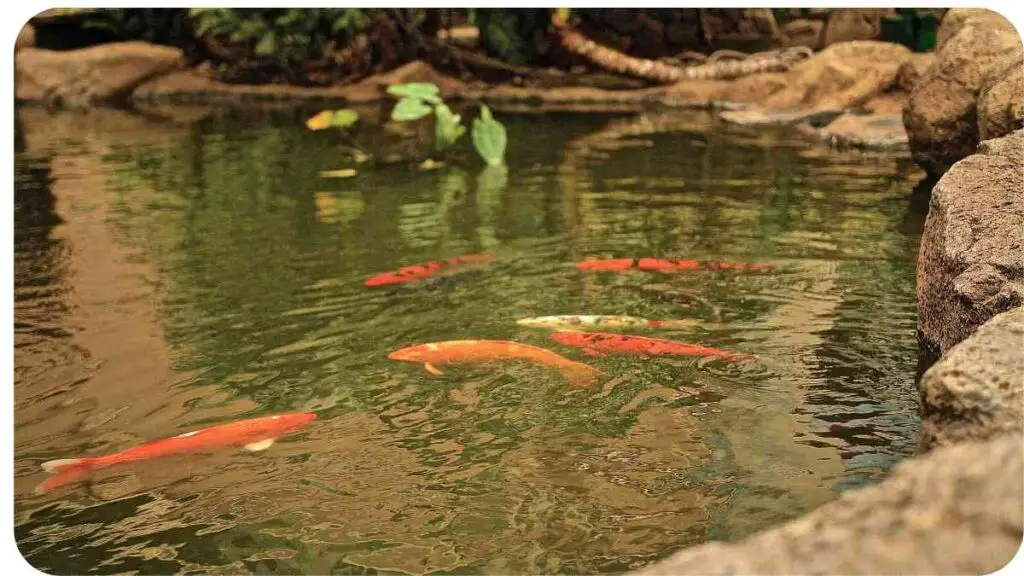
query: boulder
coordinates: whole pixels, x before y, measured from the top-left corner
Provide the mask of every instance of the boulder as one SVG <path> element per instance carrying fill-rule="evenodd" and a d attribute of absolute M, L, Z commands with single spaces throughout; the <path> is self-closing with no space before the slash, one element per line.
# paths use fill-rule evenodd
<path fill-rule="evenodd" d="M 824 28 L 823 41 L 825 46 L 845 42 L 860 40 L 878 40 L 881 36 L 881 19 L 895 14 L 895 9 L 891 8 L 874 9 L 848 8 L 834 9 L 829 15 L 827 23 Z"/>
<path fill-rule="evenodd" d="M 731 122 L 747 124 L 774 123 L 790 123 L 814 117 L 836 115 L 849 108 L 858 106 L 886 91 L 894 84 L 898 70 L 911 55 L 911 51 L 902 45 L 873 41 L 858 41 L 832 45 L 784 73 L 748 76 L 735 81 L 732 89 L 739 93 L 765 93 L 755 88 L 766 84 L 776 86 L 776 90 L 758 100 L 756 109 L 723 113 L 722 118 Z"/>
<path fill-rule="evenodd" d="M 943 40 L 935 61 L 915 84 L 905 106 L 903 116 L 915 162 L 932 174 L 942 174 L 955 162 L 973 153 L 980 140 L 977 101 L 980 92 L 993 77 L 1004 71 L 1000 67 L 1021 54 L 1021 39 L 1010 22 L 993 12 L 985 10 L 963 11 L 953 9 L 944 18 L 939 31 Z M 1011 84 L 1001 87 L 999 94 L 1014 90 L 1017 86 Z M 1018 91 L 1016 97 L 1019 101 L 1022 96 Z"/>
<path fill-rule="evenodd" d="M 978 153 L 959 161 L 938 181 L 933 190 L 920 248 L 917 270 L 917 289 L 919 336 L 927 350 L 937 355 L 944 354 L 996 314 L 1024 304 L 1024 173 L 1024 130 L 1019 130 L 1008 136 L 983 142 L 978 148 Z"/>
<path fill-rule="evenodd" d="M 920 79 L 928 69 L 935 61 L 935 57 L 934 53 L 913 53 L 901 67 L 897 74 L 897 85 L 903 90 L 909 94 L 918 83 Z"/>
<path fill-rule="evenodd" d="M 28 47 L 15 54 L 15 100 L 55 103 L 59 102 L 71 106 L 80 106 L 109 101 L 128 94 L 144 81 L 182 67 L 184 63 L 183 52 L 179 49 L 140 42 L 126 42 L 99 45 L 83 49 L 60 52 Z"/>
<path fill-rule="evenodd" d="M 978 18 L 1003 20 L 1002 16 L 991 10 L 980 8 L 954 8 L 948 10 L 942 18 L 936 34 L 936 42 L 935 51 L 941 50 L 948 41 L 959 33 L 969 20 Z"/>
<path fill-rule="evenodd" d="M 988 574 L 1002 568 L 1014 557 L 1020 546 L 1024 517 L 1024 446 L 1019 435 L 1006 435 L 984 442 L 969 442 L 938 449 L 899 465 L 888 479 L 877 485 L 844 493 L 838 500 L 825 505 L 803 517 L 735 543 L 709 543 L 683 551 L 634 574 L 638 576 L 690 574 L 715 575 L 760 574 Z"/>
<path fill-rule="evenodd" d="M 762 43 L 766 45 L 778 35 L 778 28 L 774 15 L 769 8 L 701 8 L 699 19 L 705 40 L 714 47 L 721 47 L 722 43 L 737 42 Z"/>
<path fill-rule="evenodd" d="M 784 47 L 805 46 L 814 50 L 819 50 L 823 45 L 823 35 L 824 23 L 818 20 L 802 19 L 798 19 L 789 22 L 780 28 L 780 45 Z"/>
<path fill-rule="evenodd" d="M 994 72 L 979 93 L 977 108 L 979 139 L 986 140 L 1005 135 L 1024 127 L 1024 74 L 1024 56 L 1019 54 L 994 67 Z"/>
<path fill-rule="evenodd" d="M 15 48 L 15 53 L 16 53 L 23 49 L 35 46 L 36 40 L 36 35 L 34 26 L 30 23 L 26 23 L 19 32 L 16 39 Z"/>
<path fill-rule="evenodd" d="M 1024 334 L 1024 308 L 1017 308 L 995 316 L 979 328 L 974 334 L 950 349 L 948 353 L 925 373 L 920 383 L 922 425 L 919 452 L 959 442 L 989 439 L 1007 433 L 1024 436 Z"/>

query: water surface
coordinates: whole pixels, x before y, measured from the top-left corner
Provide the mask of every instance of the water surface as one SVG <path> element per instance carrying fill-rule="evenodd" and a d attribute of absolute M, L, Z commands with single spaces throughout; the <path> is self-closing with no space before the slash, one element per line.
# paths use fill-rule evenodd
<path fill-rule="evenodd" d="M 51 115 L 37 109 L 21 109 L 15 197 L 15 438 L 16 538 L 27 560 L 43 571 L 65 573 L 361 573 L 365 572 L 452 573 L 621 572 L 710 539 L 733 540 L 811 510 L 849 488 L 877 481 L 912 451 L 916 435 L 914 270 L 921 216 L 910 195 L 918 175 L 901 156 L 827 152 L 787 133 L 727 128 L 704 112 L 636 116 L 501 116 L 509 125 L 508 169 L 484 169 L 469 153 L 434 171 L 419 171 L 414 161 L 361 171 L 352 179 L 323 179 L 317 172 L 345 166 L 345 138 L 304 131 L 301 113 L 217 112 L 179 108 L 136 114 L 114 111 Z M 264 452 L 227 451 L 113 468 L 51 494 L 33 495 L 43 460 L 107 453 L 215 423 L 289 410 L 317 410 L 319 420 Z M 747 365 L 685 358 L 588 357 L 552 342 L 547 332 L 516 327 L 517 317 L 575 313 L 700 320 L 694 327 L 656 335 L 756 355 Z M 539 345 L 607 372 L 594 390 L 572 387 L 554 371 L 526 364 L 453 367 L 437 378 L 414 364 L 388 361 L 387 352 L 411 343 L 470 338 L 507 339 Z M 581 274 L 572 264 L 584 258 L 637 256 L 764 262 L 778 266 L 770 273 Z M 411 287 L 368 289 L 362 283 L 369 275 L 428 260 L 481 252 L 496 256 L 493 264 Z M 402 134 L 380 131 L 371 118 L 356 141 L 383 154 L 410 149 Z"/>

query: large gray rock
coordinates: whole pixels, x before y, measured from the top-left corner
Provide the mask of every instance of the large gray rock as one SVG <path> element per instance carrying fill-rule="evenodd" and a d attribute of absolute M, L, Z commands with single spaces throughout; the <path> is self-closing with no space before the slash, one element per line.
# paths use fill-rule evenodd
<path fill-rule="evenodd" d="M 1021 437 L 1024 433 L 1024 308 L 1018 308 L 995 316 L 964 341 L 954 347 L 938 362 L 927 371 L 921 381 L 922 428 L 919 451 L 923 452 L 937 447 L 970 440 L 984 440 L 1010 432 Z"/>
<path fill-rule="evenodd" d="M 977 100 L 982 89 L 1004 71 L 1005 62 L 1022 54 L 1021 38 L 1011 23 L 995 12 L 975 9 L 954 9 L 949 11 L 940 26 L 936 60 L 915 84 L 904 108 L 903 117 L 915 162 L 930 173 L 942 174 L 954 163 L 974 152 L 980 139 Z M 1014 84 L 1001 98 L 1020 101 L 1024 96 Z M 988 136 L 1004 136 L 990 132 Z"/>
<path fill-rule="evenodd" d="M 853 491 L 799 519 L 734 544 L 712 543 L 692 548 L 636 573 L 643 576 L 689 574 L 713 575 L 738 574 L 988 574 L 1006 565 L 1020 548 L 1024 523 L 1024 490 L 1021 479 L 1024 474 L 1024 445 L 1019 435 L 1005 435 L 986 442 L 970 442 L 942 448 L 899 465 L 889 479 L 877 485 Z"/>
<path fill-rule="evenodd" d="M 1008 136 L 983 142 L 975 154 L 958 162 L 939 181 L 933 190 L 920 248 L 917 272 L 917 296 L 920 337 L 933 353 L 943 354 L 996 314 L 1024 304 L 1024 157 L 1024 129 Z"/>
<path fill-rule="evenodd" d="M 126 42 L 99 45 L 71 51 L 54 51 L 37 48 L 25 48 L 15 54 L 15 100 L 66 104 L 70 106 L 81 106 L 110 101 L 129 94 L 136 86 L 149 79 L 182 67 L 184 62 L 183 54 L 180 49 L 140 42 Z"/>

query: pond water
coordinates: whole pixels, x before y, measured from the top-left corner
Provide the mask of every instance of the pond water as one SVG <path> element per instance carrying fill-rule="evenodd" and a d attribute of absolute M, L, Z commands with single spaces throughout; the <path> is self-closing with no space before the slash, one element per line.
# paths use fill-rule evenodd
<path fill-rule="evenodd" d="M 636 115 L 499 115 L 509 127 L 508 169 L 485 169 L 469 153 L 433 171 L 418 170 L 414 162 L 364 168 L 350 179 L 320 178 L 319 171 L 345 167 L 342 136 L 304 130 L 302 113 L 176 109 L 56 114 L 20 109 L 15 196 L 15 518 L 18 546 L 31 564 L 50 573 L 427 573 L 620 573 L 708 540 L 735 540 L 813 509 L 847 489 L 878 481 L 913 451 L 918 426 L 914 387 L 916 361 L 915 259 L 923 215 L 912 189 L 919 176 L 904 156 L 825 151 L 785 131 L 728 128 L 704 111 Z M 46 494 L 36 494 L 46 460 L 106 454 L 217 423 L 295 410 L 316 411 L 318 420 L 260 453 L 234 449 L 170 457 L 110 468 Z M 550 331 L 517 327 L 516 318 L 556 314 L 617 314 L 690 321 L 647 335 L 753 354 L 752 363 L 678 357 L 589 356 L 552 340 Z M 605 372 L 592 389 L 574 386 L 552 369 L 524 362 L 447 366 L 440 377 L 386 355 L 406 345 L 457 339 L 505 339 L 541 346 Z M 574 264 L 587 258 L 647 257 L 773 263 L 767 272 L 701 271 L 678 274 L 580 272 Z M 367 277 L 407 265 L 472 253 L 490 253 L 493 262 L 410 286 L 367 288 Z M 356 144 L 400 147 L 407 139 L 374 125 L 372 110 Z"/>

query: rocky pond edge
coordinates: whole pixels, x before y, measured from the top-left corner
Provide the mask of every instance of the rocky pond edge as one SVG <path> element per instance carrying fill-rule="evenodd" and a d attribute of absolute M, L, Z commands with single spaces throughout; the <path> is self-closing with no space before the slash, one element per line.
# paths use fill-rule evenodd
<path fill-rule="evenodd" d="M 232 85 L 216 81 L 198 69 L 186 69 L 180 50 L 138 42 L 102 45 L 64 53 L 24 47 L 15 52 L 15 102 L 78 107 L 109 104 L 242 104 L 256 102 L 319 102 L 344 105 L 369 104 L 387 99 L 386 85 L 420 80 L 437 84 L 445 98 L 514 109 L 592 111 L 636 111 L 657 106 L 723 109 L 722 120 L 745 125 L 792 124 L 809 137 L 833 146 L 901 151 L 936 178 L 920 247 L 917 272 L 918 336 L 924 355 L 936 360 L 918 382 L 922 428 L 917 454 L 892 470 L 890 477 L 876 485 L 852 491 L 802 517 L 734 543 L 712 542 L 683 550 L 638 572 L 642 574 L 835 573 L 991 573 L 1003 567 L 1018 553 L 1024 534 L 1024 165 L 1024 56 L 1020 34 L 1005 18 L 987 9 L 949 9 L 939 28 L 935 53 L 915 54 L 899 45 L 873 41 L 834 43 L 788 72 L 759 74 L 729 81 L 702 80 L 635 90 L 588 88 L 536 88 L 467 84 L 418 61 L 351 86 L 332 88 Z"/>

